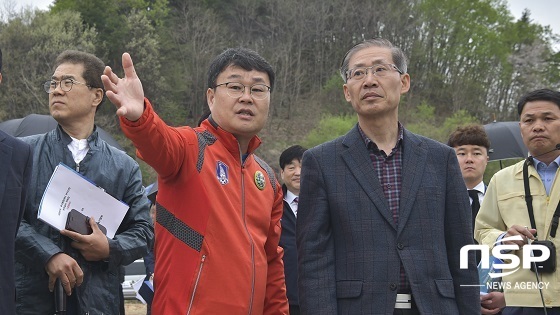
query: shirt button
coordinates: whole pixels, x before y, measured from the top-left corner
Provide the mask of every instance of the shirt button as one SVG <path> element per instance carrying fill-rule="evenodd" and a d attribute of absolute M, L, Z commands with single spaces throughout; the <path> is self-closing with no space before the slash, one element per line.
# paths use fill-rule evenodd
<path fill-rule="evenodd" d="M 397 248 L 400 250 L 402 250 L 404 247 L 405 246 L 401 243 L 397 243 Z"/>
<path fill-rule="evenodd" d="M 397 284 L 395 283 L 391 283 L 390 285 L 390 289 L 391 291 L 395 291 L 397 288 Z"/>

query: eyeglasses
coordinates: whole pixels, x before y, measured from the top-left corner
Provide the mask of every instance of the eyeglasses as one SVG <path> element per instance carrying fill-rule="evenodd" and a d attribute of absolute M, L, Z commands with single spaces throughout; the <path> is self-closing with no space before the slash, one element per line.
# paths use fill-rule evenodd
<path fill-rule="evenodd" d="M 346 73 L 347 79 L 362 80 L 367 76 L 369 70 L 371 70 L 373 75 L 379 77 L 385 77 L 394 70 L 403 75 L 403 73 L 396 65 L 392 64 L 377 64 L 370 67 L 358 67 L 353 69 L 349 69 Z"/>
<path fill-rule="evenodd" d="M 63 92 L 69 92 L 72 88 L 74 84 L 82 84 L 87 86 L 88 87 L 92 87 L 86 83 L 80 82 L 73 79 L 63 79 L 59 81 L 54 80 L 50 80 L 46 81 L 43 85 L 45 92 L 49 94 L 53 93 L 56 89 L 58 84 L 61 88 Z"/>
<path fill-rule="evenodd" d="M 216 88 L 225 85 L 226 87 L 226 91 L 229 96 L 233 98 L 239 98 L 244 94 L 246 86 L 244 84 L 236 82 L 227 82 L 220 84 L 216 85 Z M 254 84 L 249 87 L 251 96 L 255 99 L 259 100 L 263 100 L 269 95 L 270 87 L 264 84 Z"/>

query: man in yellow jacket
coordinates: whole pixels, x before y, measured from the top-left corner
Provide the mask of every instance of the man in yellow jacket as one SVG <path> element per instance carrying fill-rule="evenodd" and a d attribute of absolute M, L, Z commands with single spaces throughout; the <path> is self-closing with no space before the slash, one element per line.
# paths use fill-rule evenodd
<path fill-rule="evenodd" d="M 560 181 L 556 179 L 560 162 L 560 153 L 558 149 L 560 142 L 560 92 L 544 89 L 530 92 L 523 96 L 518 103 L 521 134 L 531 156 L 527 159 L 496 173 L 491 180 L 475 222 L 475 239 L 481 244 L 488 245 L 491 250 L 496 246 L 510 245 L 511 248 L 499 247 L 502 251 L 500 255 L 504 255 L 506 265 L 502 268 L 502 280 L 507 306 L 503 311 L 503 315 L 514 314 L 543 314 L 543 307 L 547 307 L 548 315 L 560 314 L 560 273 L 558 269 L 547 271 L 541 269 L 537 276 L 528 266 L 530 261 L 538 260 L 539 255 L 522 249 L 534 240 L 548 240 L 557 247 L 549 252 L 555 257 L 558 266 L 558 255 L 554 255 L 560 247 L 560 232 L 552 222 L 557 221 L 560 211 L 556 211 L 560 200 Z M 524 168 L 526 169 L 527 185 L 524 184 Z M 532 208 L 534 220 L 530 219 L 530 208 Z M 524 198 L 532 195 L 532 200 Z"/>

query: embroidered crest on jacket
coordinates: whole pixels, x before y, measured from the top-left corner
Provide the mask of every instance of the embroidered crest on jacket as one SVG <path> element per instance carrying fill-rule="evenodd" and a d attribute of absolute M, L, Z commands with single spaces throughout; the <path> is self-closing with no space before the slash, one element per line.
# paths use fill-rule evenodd
<path fill-rule="evenodd" d="M 221 161 L 217 161 L 216 170 L 216 175 L 219 182 L 223 185 L 224 185 L 228 184 L 229 180 L 228 167 L 226 164 Z"/>

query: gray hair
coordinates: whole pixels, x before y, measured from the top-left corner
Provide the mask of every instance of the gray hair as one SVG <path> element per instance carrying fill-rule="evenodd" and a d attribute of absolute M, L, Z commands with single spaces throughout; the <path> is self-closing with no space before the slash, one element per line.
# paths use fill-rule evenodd
<path fill-rule="evenodd" d="M 392 58 L 394 62 L 398 69 L 402 71 L 402 73 L 407 73 L 407 58 L 403 51 L 399 48 L 395 46 L 388 40 L 380 38 L 375 38 L 366 40 L 353 46 L 345 55 L 342 61 L 340 68 L 340 74 L 342 78 L 345 83 L 347 82 L 347 73 L 349 66 L 349 61 L 352 56 L 357 52 L 363 49 L 371 47 L 380 47 L 387 48 L 391 50 Z"/>

